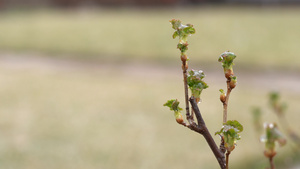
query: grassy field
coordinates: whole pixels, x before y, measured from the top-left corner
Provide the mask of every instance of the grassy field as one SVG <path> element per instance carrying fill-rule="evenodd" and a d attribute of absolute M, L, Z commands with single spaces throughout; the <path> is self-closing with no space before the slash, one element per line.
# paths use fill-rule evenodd
<path fill-rule="evenodd" d="M 104 9 L 82 9 L 65 11 L 61 10 L 8 10 L 0 13 L 0 50 L 5 51 L 41 53 L 54 56 L 90 59 L 121 61 L 130 59 L 171 62 L 170 58 L 179 55 L 175 49 L 177 42 L 171 38 L 172 30 L 168 21 L 173 18 L 181 19 L 185 23 L 194 23 L 197 33 L 190 38 L 190 54 L 194 61 L 213 62 L 218 55 L 227 50 L 233 51 L 241 58 L 238 62 L 248 67 L 258 66 L 262 67 L 275 66 L 299 70 L 300 61 L 299 57 L 300 33 L 299 8 L 285 7 L 279 8 L 239 7 L 208 7 L 180 8 L 138 9 L 134 8 Z"/>
<path fill-rule="evenodd" d="M 165 9 L 101 9 L 68 11 L 56 10 L 47 10 L 20 11 L 14 10 L 1 12 L 0 19 L 0 147 L 0 164 L 2 168 L 23 169 L 41 168 L 46 169 L 85 169 L 143 169 L 166 168 L 178 169 L 189 168 L 219 168 L 214 158 L 202 137 L 176 124 L 172 112 L 162 105 L 167 99 L 177 98 L 183 103 L 182 77 L 178 62 L 173 56 L 177 56 L 176 41 L 171 39 L 172 30 L 167 20 L 177 18 L 194 24 L 198 33 L 191 38 L 190 50 L 191 60 L 204 67 L 207 75 L 206 80 L 210 87 L 203 92 L 203 102 L 200 107 L 209 129 L 213 132 L 220 130 L 222 106 L 219 100 L 219 89 L 225 87 L 225 79 L 222 74 L 222 68 L 216 61 L 218 55 L 228 49 L 238 54 L 236 73 L 238 77 L 238 87 L 232 93 L 229 108 L 229 119 L 237 119 L 243 124 L 245 129 L 237 148 L 231 155 L 230 163 L 232 169 L 265 168 L 268 164 L 263 155 L 263 144 L 258 142 L 259 135 L 253 129 L 250 109 L 254 104 L 265 108 L 264 119 L 269 122 L 278 121 L 267 108 L 267 93 L 272 89 L 279 89 L 283 93 L 283 98 L 289 105 L 288 120 L 296 129 L 300 128 L 299 120 L 299 88 L 292 82 L 297 82 L 297 71 L 290 77 L 290 70 L 299 70 L 300 60 L 297 56 L 299 52 L 300 32 L 299 10 L 295 8 L 249 8 L 205 7 L 207 8 Z M 291 144 L 278 150 L 282 168 L 286 169 L 288 165 L 294 162 Z M 277 72 L 260 72 L 254 69 L 265 67 Z"/>
<path fill-rule="evenodd" d="M 0 125 L 1 129 L 0 154 L 0 163 L 3 168 L 21 168 L 25 169 L 40 168 L 46 169 L 83 168 L 119 169 L 124 168 L 138 169 L 167 168 L 181 169 L 186 168 L 218 168 L 214 158 L 202 137 L 179 125 L 175 122 L 172 112 L 161 105 L 168 99 L 177 98 L 183 102 L 183 98 L 180 69 L 143 65 L 99 65 L 95 68 L 88 65 L 74 65 L 60 61 L 51 64 L 47 61 L 36 64 L 25 64 L 20 60 L 0 65 L 0 77 L 1 81 L 0 94 Z M 262 153 L 263 145 L 257 141 L 260 134 L 254 132 L 250 110 L 253 105 L 266 107 L 267 103 L 266 95 L 267 91 L 265 87 L 261 88 L 254 87 L 241 77 L 238 88 L 231 95 L 229 111 L 229 119 L 237 119 L 243 124 L 245 129 L 237 148 L 232 154 L 231 163 L 233 168 L 245 168 L 245 163 L 255 159 L 254 165 L 261 165 L 260 169 L 267 165 Z M 222 121 L 221 117 L 222 107 L 218 97 L 219 93 L 218 89 L 224 87 L 222 74 L 216 75 L 209 71 L 206 81 L 211 87 L 203 92 L 203 102 L 200 107 L 209 129 L 213 132 L 219 130 Z M 289 114 L 288 119 L 295 128 L 299 128 L 298 117 L 298 111 L 299 93 L 292 91 L 286 91 L 282 98 L 289 102 Z M 264 118 L 268 121 L 277 121 L 270 111 L 265 110 Z M 279 149 L 280 154 L 291 151 L 290 145 Z M 290 159 L 294 155 L 287 155 L 286 159 Z"/>

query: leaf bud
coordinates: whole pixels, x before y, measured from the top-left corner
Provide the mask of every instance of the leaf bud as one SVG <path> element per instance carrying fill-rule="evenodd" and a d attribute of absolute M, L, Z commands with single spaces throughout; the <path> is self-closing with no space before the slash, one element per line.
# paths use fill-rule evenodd
<path fill-rule="evenodd" d="M 196 103 L 201 103 L 201 101 L 200 97 L 196 97 L 198 98 L 195 98 Z"/>
<path fill-rule="evenodd" d="M 225 142 L 225 147 L 228 152 L 230 152 L 234 150 L 235 149 L 235 145 L 233 144 L 234 145 L 230 145 L 226 143 Z"/>
<path fill-rule="evenodd" d="M 180 25 L 181 27 L 181 21 L 177 19 L 173 19 L 168 22 L 171 22 L 172 26 L 172 28 L 176 30 L 179 29 Z"/>
<path fill-rule="evenodd" d="M 232 69 L 224 69 L 225 76 L 228 80 L 232 78 L 230 77 L 234 75 L 234 74 Z"/>
<path fill-rule="evenodd" d="M 182 62 L 186 62 L 187 60 L 187 55 L 181 55 L 181 60 Z"/>
<path fill-rule="evenodd" d="M 188 43 L 186 42 L 180 42 L 179 44 L 178 42 L 177 48 L 183 53 L 185 53 L 188 49 Z"/>
<path fill-rule="evenodd" d="M 182 68 L 183 70 L 187 70 L 188 68 L 188 63 L 186 61 L 185 64 L 182 64 Z"/>
<path fill-rule="evenodd" d="M 267 158 L 271 158 L 275 156 L 277 154 L 276 151 L 272 150 L 270 150 L 272 151 L 266 150 L 265 149 L 264 154 Z"/>
<path fill-rule="evenodd" d="M 223 89 L 218 90 L 221 92 L 220 97 L 220 101 L 223 103 L 225 103 L 226 99 L 226 94 L 225 94 Z"/>
<path fill-rule="evenodd" d="M 176 121 L 176 122 L 180 124 L 184 124 L 184 121 L 182 115 L 179 113 L 175 113 Z"/>
<path fill-rule="evenodd" d="M 236 76 L 231 76 L 230 79 L 230 88 L 233 89 L 235 88 L 237 83 L 237 79 Z"/>

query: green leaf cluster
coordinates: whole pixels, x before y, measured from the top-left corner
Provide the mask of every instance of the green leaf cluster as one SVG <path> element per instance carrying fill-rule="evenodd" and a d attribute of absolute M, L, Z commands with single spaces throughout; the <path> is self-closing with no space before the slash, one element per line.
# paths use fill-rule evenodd
<path fill-rule="evenodd" d="M 225 94 L 224 90 L 223 89 L 219 89 L 219 91 L 222 93 L 220 94 Z"/>
<path fill-rule="evenodd" d="M 277 123 L 265 123 L 264 126 L 265 126 L 265 130 L 266 134 L 265 135 L 261 137 L 261 141 L 264 142 L 265 142 L 265 146 L 267 154 L 274 154 L 275 152 L 275 142 L 278 142 L 280 146 L 282 146 L 286 144 L 286 140 L 285 138 L 278 128 L 276 124 Z"/>
<path fill-rule="evenodd" d="M 235 147 L 236 141 L 241 139 L 239 133 L 243 131 L 243 126 L 236 120 L 228 120 L 223 126 L 221 130 L 215 133 L 215 134 L 219 134 L 223 136 L 224 137 L 225 147 L 227 151 L 232 151 Z"/>
<path fill-rule="evenodd" d="M 201 101 L 200 100 L 200 96 L 202 92 L 202 90 L 208 88 L 209 86 L 202 80 L 205 76 L 205 75 L 202 70 L 196 71 L 198 70 L 192 70 L 188 72 L 187 81 L 187 83 L 192 93 L 192 97 L 193 95 L 197 102 Z"/>
<path fill-rule="evenodd" d="M 177 48 L 183 53 L 188 49 L 187 45 L 188 47 L 188 43 L 178 43 Z"/>
<path fill-rule="evenodd" d="M 274 112 L 279 113 L 279 115 L 283 114 L 284 112 L 287 108 L 287 104 L 283 102 L 284 103 L 280 103 L 279 98 L 280 100 L 280 95 L 279 93 L 274 91 L 275 92 L 271 92 L 269 95 L 269 100 L 271 107 L 276 111 Z"/>
<path fill-rule="evenodd" d="M 232 66 L 234 65 L 233 61 L 236 57 L 236 55 L 232 52 L 227 51 L 223 53 L 222 53 L 219 57 L 218 61 L 221 62 L 224 69 L 224 70 L 227 69 L 231 69 L 232 71 Z"/>
<path fill-rule="evenodd" d="M 183 25 L 180 20 L 175 19 L 171 19 L 173 20 L 170 20 L 172 27 L 175 31 L 172 36 L 174 40 L 177 37 L 179 37 L 179 43 L 177 47 L 181 50 L 182 53 L 186 52 L 187 48 L 187 37 L 195 33 L 195 29 L 194 29 L 193 25 L 189 24 Z M 180 46 L 180 44 L 182 45 L 184 46 Z"/>
<path fill-rule="evenodd" d="M 179 103 L 181 103 L 176 99 L 173 99 L 169 100 L 163 105 L 169 107 L 171 111 L 174 111 L 174 115 L 176 119 L 177 122 L 181 124 L 182 124 L 183 120 L 181 113 L 182 109 L 182 108 L 179 107 Z"/>
<path fill-rule="evenodd" d="M 173 111 L 178 112 L 182 110 L 183 109 L 179 107 L 179 103 L 181 103 L 176 99 L 173 99 L 169 100 L 163 105 L 169 107 L 171 111 Z"/>

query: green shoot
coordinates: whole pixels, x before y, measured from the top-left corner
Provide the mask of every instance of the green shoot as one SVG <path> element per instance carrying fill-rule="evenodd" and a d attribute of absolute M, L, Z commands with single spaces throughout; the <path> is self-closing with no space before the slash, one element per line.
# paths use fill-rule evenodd
<path fill-rule="evenodd" d="M 219 57 L 218 61 L 222 63 L 223 68 L 224 70 L 225 76 L 228 80 L 233 74 L 233 68 L 232 68 L 234 64 L 233 61 L 236 57 L 236 55 L 234 53 L 227 51 L 223 53 L 222 53 Z"/>
<path fill-rule="evenodd" d="M 268 159 L 269 157 L 270 166 L 271 169 L 275 169 L 274 163 L 273 162 L 273 158 L 276 154 L 275 147 L 275 142 L 278 142 L 280 146 L 282 146 L 286 144 L 286 140 L 282 133 L 279 130 L 276 124 L 274 123 L 265 123 L 264 125 L 266 134 L 265 135 L 261 137 L 261 141 L 265 143 L 265 149 L 264 154 Z"/>
<path fill-rule="evenodd" d="M 239 133 L 243 131 L 243 127 L 238 121 L 234 120 L 228 120 L 223 126 L 221 130 L 215 133 L 217 136 L 217 134 L 221 135 L 224 139 L 225 147 L 228 152 L 230 152 L 234 150 L 237 140 L 240 140 L 240 136 Z"/>
<path fill-rule="evenodd" d="M 176 99 L 171 99 L 173 100 L 169 100 L 163 105 L 169 107 L 171 111 L 174 111 L 174 115 L 176 120 L 179 124 L 184 124 L 183 118 L 181 113 L 182 109 L 182 108 L 179 107 L 179 103 L 181 103 Z"/>
<path fill-rule="evenodd" d="M 187 79 L 187 83 L 192 93 L 192 95 L 196 100 L 197 104 L 198 103 L 201 101 L 200 96 L 202 92 L 202 90 L 208 88 L 208 85 L 202 80 L 205 76 L 205 75 L 202 70 L 196 71 L 198 70 L 190 70 Z"/>

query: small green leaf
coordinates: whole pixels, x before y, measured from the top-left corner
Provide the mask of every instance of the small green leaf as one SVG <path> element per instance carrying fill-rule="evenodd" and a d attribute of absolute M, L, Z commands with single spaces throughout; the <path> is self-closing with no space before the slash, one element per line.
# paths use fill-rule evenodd
<path fill-rule="evenodd" d="M 236 132 L 239 133 L 243 131 L 243 126 L 236 120 L 230 120 L 226 122 L 225 125 L 230 126 L 231 126 L 239 131 Z"/>
<path fill-rule="evenodd" d="M 170 21 L 172 25 L 172 28 L 176 30 L 179 29 L 180 25 L 181 27 L 181 21 L 176 19 L 174 19 L 170 20 Z"/>
<path fill-rule="evenodd" d="M 283 102 L 278 101 L 280 100 L 280 93 L 276 92 L 271 92 L 269 95 L 269 102 L 271 106 L 274 110 L 274 112 L 278 114 L 278 115 L 282 115 L 284 112 L 285 114 L 285 112 L 287 108 L 287 104 Z"/>
<path fill-rule="evenodd" d="M 172 36 L 174 40 L 177 36 L 179 36 L 177 31 L 175 31 Z"/>
<path fill-rule="evenodd" d="M 186 27 L 183 29 L 183 32 L 186 34 L 195 34 L 195 30 L 192 26 L 194 25 L 191 25 Z"/>
<path fill-rule="evenodd" d="M 176 99 L 171 99 L 173 100 L 169 100 L 163 105 L 169 107 L 170 109 L 171 110 L 177 112 L 181 111 L 183 109 L 179 107 L 179 103 L 181 103 Z"/>
<path fill-rule="evenodd" d="M 277 102 L 279 100 L 280 96 L 280 94 L 278 92 L 274 91 L 270 93 L 269 96 L 271 102 Z"/>
<path fill-rule="evenodd" d="M 222 134 L 223 130 L 223 128 L 219 131 L 215 132 L 215 135 Z"/>
<path fill-rule="evenodd" d="M 231 78 L 231 81 L 237 82 L 237 78 L 238 77 L 234 76 L 229 77 Z"/>

